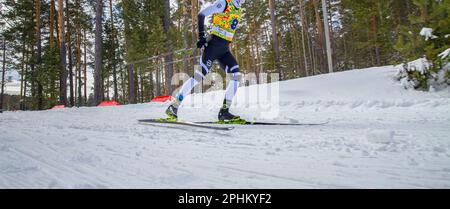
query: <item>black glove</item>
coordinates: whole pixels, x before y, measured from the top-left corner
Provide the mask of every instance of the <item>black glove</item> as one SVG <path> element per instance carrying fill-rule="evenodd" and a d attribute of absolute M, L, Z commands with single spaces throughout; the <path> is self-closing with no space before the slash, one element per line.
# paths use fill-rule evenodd
<path fill-rule="evenodd" d="M 200 32 L 199 35 L 199 39 L 197 43 L 197 48 L 199 48 L 199 49 L 207 46 L 207 41 L 205 35 L 205 33 L 204 32 Z"/>

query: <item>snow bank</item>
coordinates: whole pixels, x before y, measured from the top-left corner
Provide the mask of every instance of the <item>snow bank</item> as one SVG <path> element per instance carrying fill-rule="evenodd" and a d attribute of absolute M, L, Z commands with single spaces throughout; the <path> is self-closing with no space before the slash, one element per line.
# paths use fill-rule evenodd
<path fill-rule="evenodd" d="M 398 69 L 395 77 L 405 89 L 412 89 L 427 90 L 432 92 L 440 91 L 447 95 L 450 91 L 450 78 L 447 76 L 450 71 L 450 63 L 445 64 L 441 69 L 435 70 L 432 69 L 432 64 L 425 58 L 421 58 L 414 61 L 401 65 L 395 66 Z M 450 53 L 450 50 L 447 50 L 439 55 L 446 58 L 446 53 Z"/>

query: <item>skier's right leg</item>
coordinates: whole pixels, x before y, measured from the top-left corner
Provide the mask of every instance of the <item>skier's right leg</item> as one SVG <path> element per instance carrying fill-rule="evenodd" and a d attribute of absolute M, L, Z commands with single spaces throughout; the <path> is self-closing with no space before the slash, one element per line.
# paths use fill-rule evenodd
<path fill-rule="evenodd" d="M 191 91 L 196 86 L 203 80 L 206 74 L 205 75 L 196 70 L 194 73 L 194 76 L 187 80 L 183 85 L 180 90 L 175 97 L 175 99 L 171 104 L 166 111 L 166 114 L 171 118 L 178 118 L 178 109 L 184 99 Z"/>

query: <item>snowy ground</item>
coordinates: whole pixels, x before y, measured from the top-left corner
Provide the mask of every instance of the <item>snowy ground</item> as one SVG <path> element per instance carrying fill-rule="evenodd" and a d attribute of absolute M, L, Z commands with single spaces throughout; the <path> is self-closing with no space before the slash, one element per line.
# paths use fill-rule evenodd
<path fill-rule="evenodd" d="M 280 88 L 280 114 L 275 120 L 284 122 L 295 121 L 303 122 L 330 121 L 329 125 L 308 127 L 263 127 L 253 126 L 237 127 L 234 131 L 228 132 L 176 126 L 169 127 L 137 125 L 136 119 L 161 117 L 167 104 L 144 104 L 115 107 L 67 109 L 36 112 L 21 112 L 0 114 L 0 188 L 450 188 L 450 92 L 428 93 L 406 90 L 392 79 L 396 71 L 393 67 L 384 67 L 338 73 L 282 82 Z M 213 94 L 203 95 L 196 95 L 192 98 L 208 100 L 202 109 L 189 107 L 188 102 L 179 114 L 185 119 L 202 121 L 215 119 L 221 99 L 211 99 Z M 246 118 L 264 120 L 254 111 L 239 106 L 234 112 Z M 243 88 L 237 97 L 242 97 Z"/>

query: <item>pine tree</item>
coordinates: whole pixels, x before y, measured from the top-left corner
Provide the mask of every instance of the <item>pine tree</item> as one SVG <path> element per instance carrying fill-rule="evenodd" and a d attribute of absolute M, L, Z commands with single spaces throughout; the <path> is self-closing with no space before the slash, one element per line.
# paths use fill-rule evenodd
<path fill-rule="evenodd" d="M 172 46 L 171 33 L 170 31 L 172 23 L 170 15 L 170 0 L 164 0 L 164 8 L 163 21 L 162 19 L 163 24 L 165 40 L 165 49 L 167 50 L 163 51 L 167 54 L 164 59 L 165 60 L 165 64 L 166 73 L 165 71 L 166 76 L 165 87 L 165 95 L 168 95 L 172 93 L 172 90 L 171 79 L 174 73 L 173 70 L 173 56 L 172 52 L 173 50 Z"/>
<path fill-rule="evenodd" d="M 275 12 L 275 8 L 274 1 L 276 0 L 269 0 L 269 5 L 271 21 L 272 35 L 273 40 L 274 56 L 275 68 L 279 70 L 278 71 L 280 75 L 280 79 L 283 80 L 283 74 L 280 63 L 280 50 L 278 38 L 277 29 L 277 18 Z"/>
<path fill-rule="evenodd" d="M 2 54 L 2 58 L 3 56 L 2 63 L 3 63 L 1 79 L 0 88 L 1 88 L 0 97 L 0 113 L 4 112 L 3 111 L 4 101 L 4 94 L 5 82 L 6 64 L 6 39 L 3 35 Z"/>
<path fill-rule="evenodd" d="M 94 84 L 94 102 L 96 105 L 100 104 L 103 100 L 103 85 L 102 72 L 103 68 L 102 51 L 103 38 L 102 31 L 103 26 L 102 22 L 103 12 L 103 1 L 101 0 L 97 0 L 96 3 L 96 10 L 95 43 L 95 61 Z"/>
<path fill-rule="evenodd" d="M 65 105 L 67 105 L 67 78 L 66 57 L 66 51 L 65 34 L 64 19 L 65 21 L 64 12 L 64 4 L 63 0 L 58 0 L 58 15 L 59 35 L 59 39 L 60 59 L 61 63 L 60 70 L 60 100 L 60 104 Z"/>

